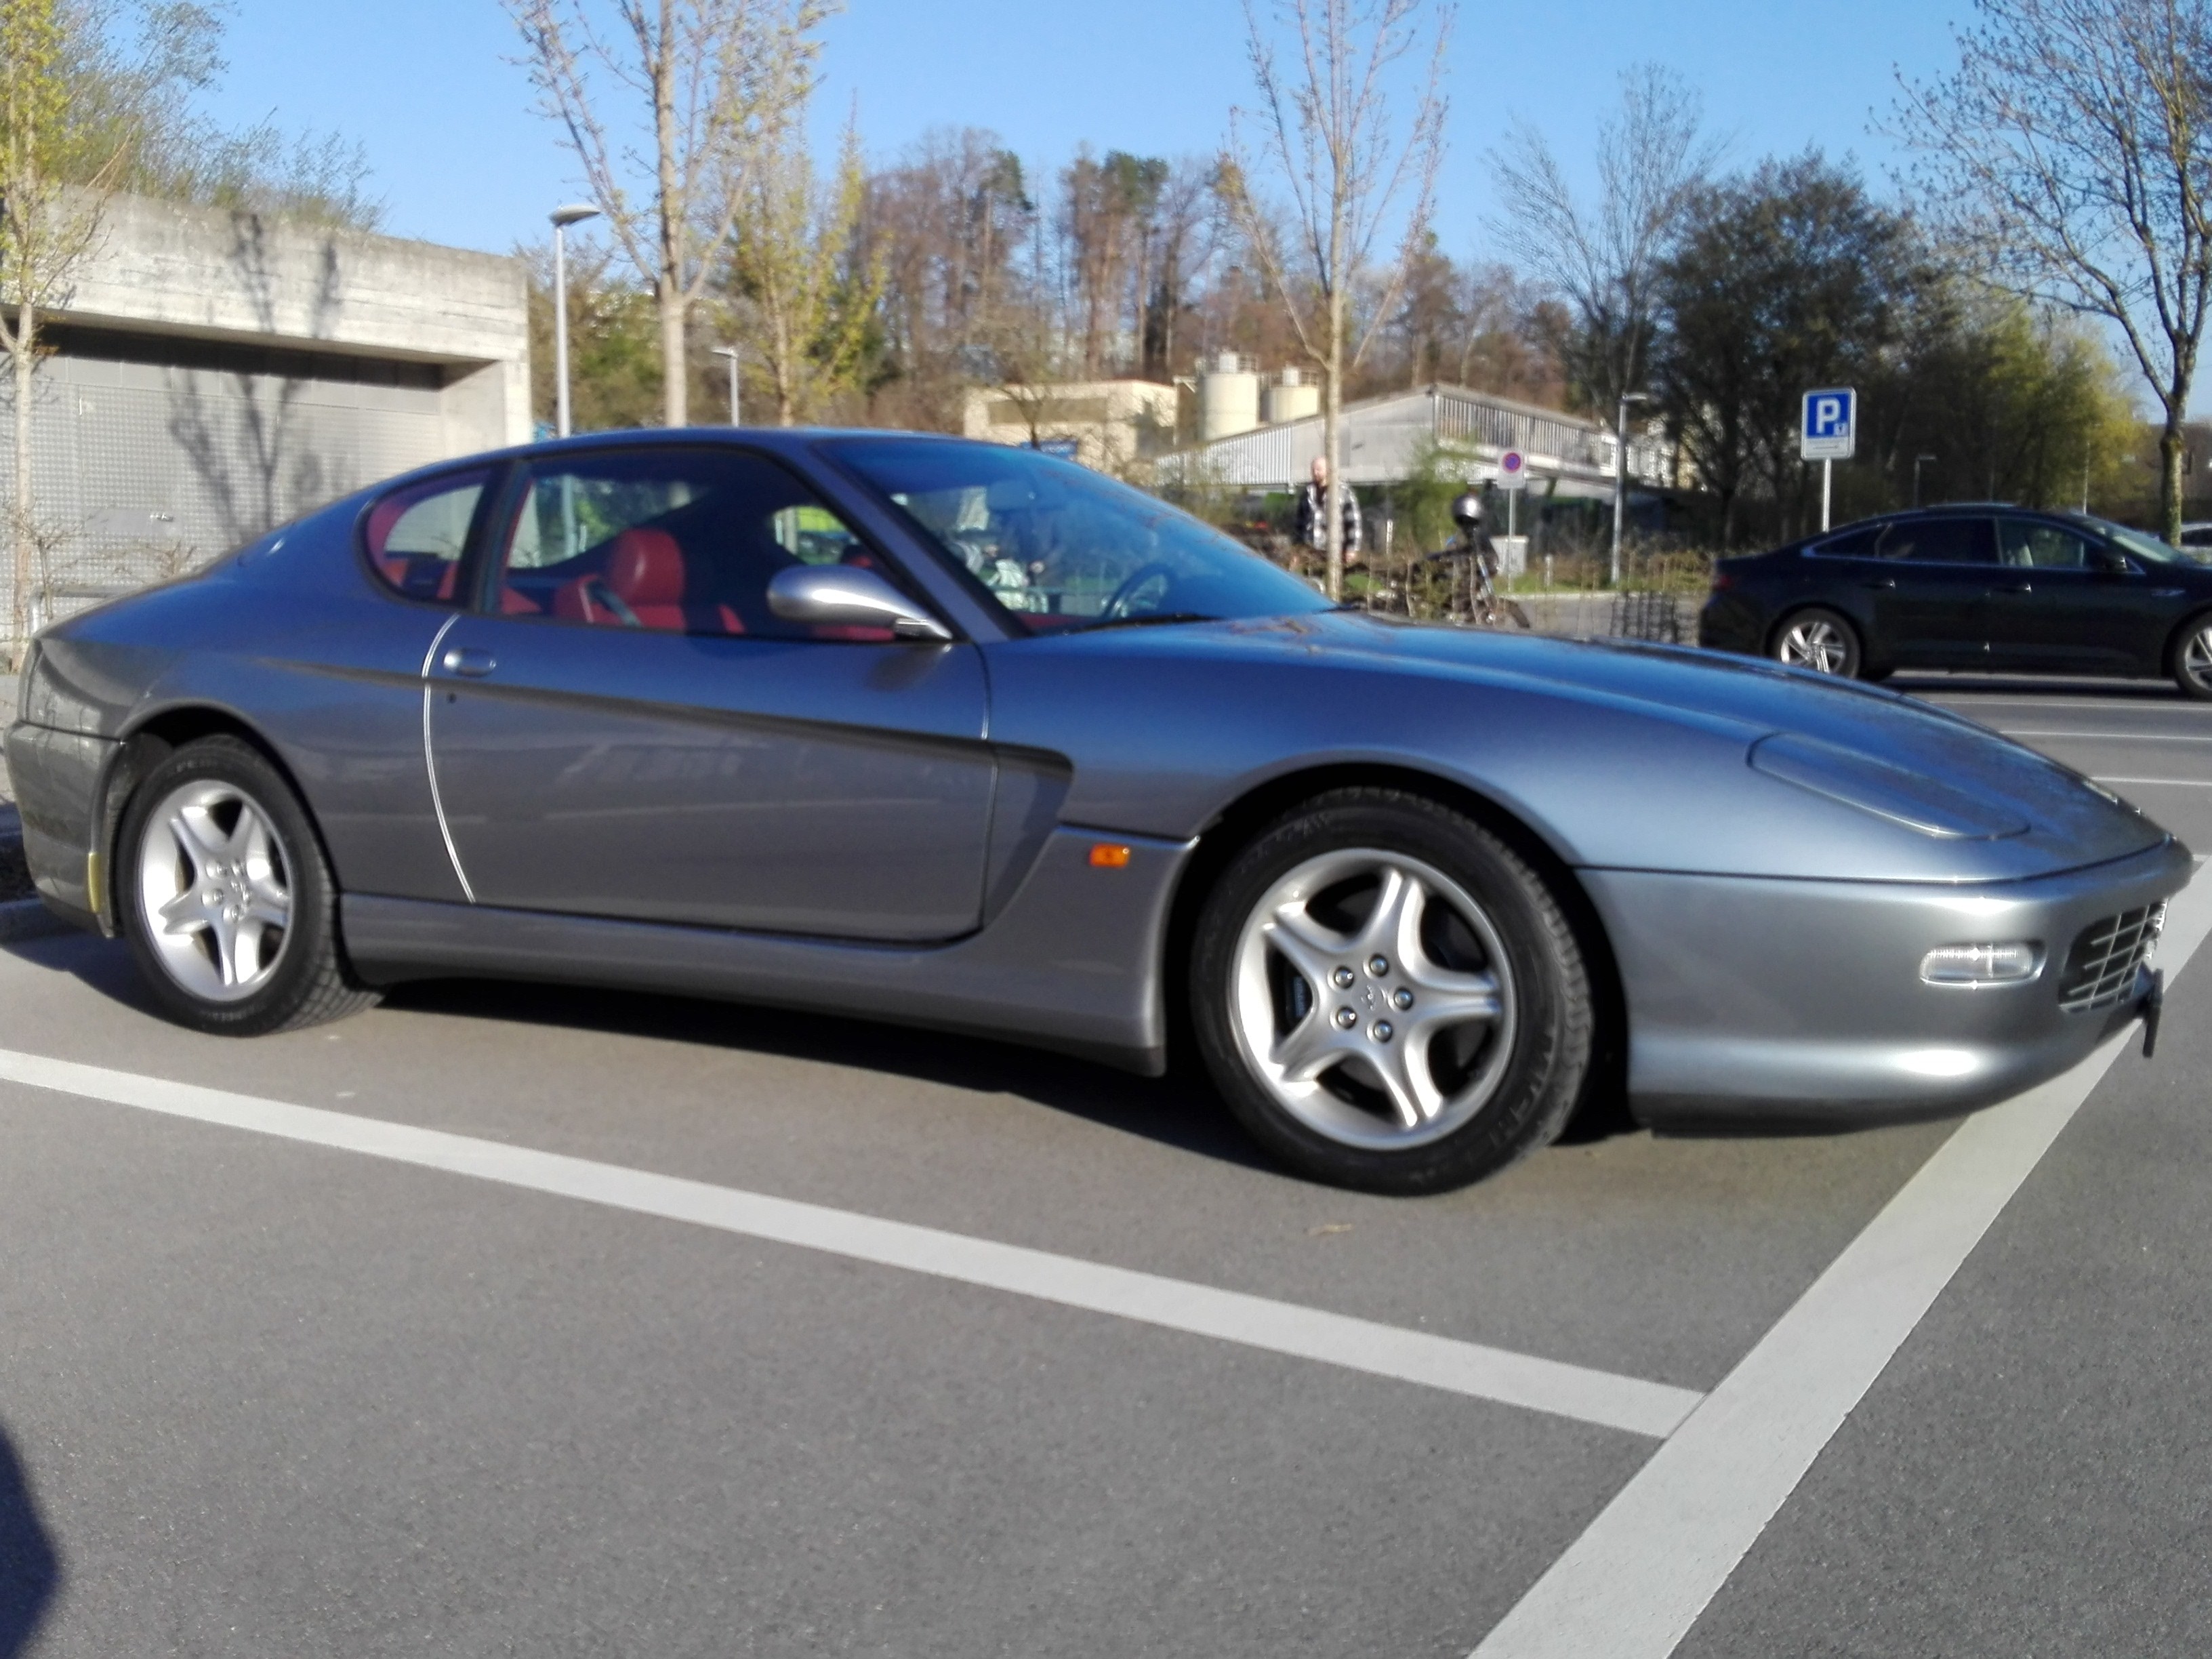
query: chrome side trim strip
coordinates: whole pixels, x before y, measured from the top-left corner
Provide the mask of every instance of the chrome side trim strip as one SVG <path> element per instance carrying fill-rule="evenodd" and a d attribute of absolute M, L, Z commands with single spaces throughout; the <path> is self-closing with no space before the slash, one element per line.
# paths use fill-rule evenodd
<path fill-rule="evenodd" d="M 432 741 L 432 712 L 434 687 L 428 678 L 439 648 L 446 636 L 460 618 L 458 612 L 447 619 L 431 642 L 422 663 L 422 738 L 427 778 L 441 836 L 454 873 L 467 902 L 473 906 L 477 901 L 460 860 L 442 803 Z"/>

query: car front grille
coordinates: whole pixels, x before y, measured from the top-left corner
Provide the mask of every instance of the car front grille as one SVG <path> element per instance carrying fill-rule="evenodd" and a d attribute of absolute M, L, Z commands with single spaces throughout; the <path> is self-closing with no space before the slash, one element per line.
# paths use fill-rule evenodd
<path fill-rule="evenodd" d="M 2125 1000 L 2134 987 L 2137 969 L 2150 959 L 2161 931 L 2165 906 L 2160 903 L 2108 917 L 2085 928 L 2072 946 L 2059 987 L 2060 1007 L 2066 1012 L 2084 1012 L 2112 1008 Z"/>

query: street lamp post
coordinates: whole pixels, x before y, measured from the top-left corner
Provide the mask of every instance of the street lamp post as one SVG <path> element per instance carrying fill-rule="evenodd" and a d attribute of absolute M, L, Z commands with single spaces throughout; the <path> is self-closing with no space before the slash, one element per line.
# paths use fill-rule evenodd
<path fill-rule="evenodd" d="M 577 204 L 556 208 L 550 216 L 554 234 L 556 297 L 555 339 L 556 384 L 556 436 L 570 436 L 572 426 L 568 327 L 568 302 L 565 256 L 565 232 L 569 226 L 599 216 L 601 210 L 591 204 Z"/>
<path fill-rule="evenodd" d="M 733 344 L 712 348 L 712 355 L 726 359 L 728 367 L 728 389 L 729 423 L 733 427 L 740 426 L 739 349 Z"/>
<path fill-rule="evenodd" d="M 1912 506 L 1917 509 L 1921 506 L 1921 471 L 1923 465 L 1937 460 L 1938 457 L 1930 453 L 1916 454 L 1913 468 Z"/>
<path fill-rule="evenodd" d="M 1626 421 L 1630 404 L 1650 403 L 1649 393 L 1633 392 L 1624 393 L 1619 401 L 1616 430 L 1616 476 L 1614 487 L 1610 563 L 1610 583 L 1618 589 L 1622 580 L 1622 547 L 1626 507 L 1627 472 Z"/>

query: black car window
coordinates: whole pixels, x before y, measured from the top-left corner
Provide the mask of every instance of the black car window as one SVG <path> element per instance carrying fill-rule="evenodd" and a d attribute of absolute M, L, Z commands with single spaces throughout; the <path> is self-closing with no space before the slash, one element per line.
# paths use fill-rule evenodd
<path fill-rule="evenodd" d="M 457 574 L 472 521 L 490 475 L 487 468 L 441 476 L 399 489 L 377 501 L 368 512 L 364 530 L 371 567 L 386 585 L 409 599 L 451 604 L 455 599 Z"/>
<path fill-rule="evenodd" d="M 1998 521 L 2001 562 L 2008 566 L 2060 569 L 2082 569 L 2097 568 L 2095 550 L 2085 537 L 2069 528 L 2045 521 L 2007 519 Z"/>
<path fill-rule="evenodd" d="M 1876 556 L 1876 547 L 1885 526 L 1878 524 L 1853 528 L 1817 544 L 1809 550 L 1818 556 L 1840 558 L 1869 558 Z"/>
<path fill-rule="evenodd" d="M 504 615 L 543 617 L 582 625 L 711 635 L 875 641 L 892 639 L 889 629 L 817 626 L 784 620 L 769 609 L 767 586 L 779 572 L 799 565 L 845 563 L 878 568 L 878 562 L 861 540 L 800 481 L 768 459 L 740 451 L 703 447 L 545 457 L 529 465 L 506 540 L 495 599 Z"/>
<path fill-rule="evenodd" d="M 1949 517 L 1893 521 L 1885 532 L 1881 549 L 1881 558 L 1927 563 L 1986 564 L 1996 562 L 1996 550 L 1990 520 L 1980 517 Z"/>

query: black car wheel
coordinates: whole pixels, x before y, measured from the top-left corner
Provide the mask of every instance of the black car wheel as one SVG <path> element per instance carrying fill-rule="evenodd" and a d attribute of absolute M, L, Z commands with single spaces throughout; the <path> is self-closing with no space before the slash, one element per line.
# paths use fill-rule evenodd
<path fill-rule="evenodd" d="M 1791 614 L 1778 626 L 1769 644 L 1772 658 L 1787 665 L 1844 678 L 1857 677 L 1863 660 L 1858 634 L 1850 623 L 1838 613 L 1823 608 L 1809 608 Z"/>
<path fill-rule="evenodd" d="M 2198 700 L 2212 700 L 2212 613 L 2204 613 L 2189 620 L 2176 636 L 2168 663 L 2168 671 L 2183 694 Z"/>
<path fill-rule="evenodd" d="M 1278 822 L 1233 860 L 1209 896 L 1197 928 L 1192 988 L 1196 1042 L 1216 1085 L 1239 1120 L 1261 1144 L 1291 1168 L 1334 1184 L 1397 1194 L 1443 1191 L 1480 1179 L 1557 1137 L 1575 1106 L 1590 1064 L 1595 1020 L 1589 977 L 1571 928 L 1545 880 L 1502 842 L 1449 808 L 1403 793 L 1362 787 L 1323 795 Z"/>
<path fill-rule="evenodd" d="M 259 1035 L 337 1018 L 374 1004 L 376 994 L 351 981 L 338 950 L 335 884 L 307 813 L 280 774 L 258 750 L 236 738 L 216 737 L 189 744 L 161 761 L 133 793 L 122 823 L 115 883 L 122 925 L 141 969 L 164 1010 L 182 1024 L 214 1035 Z"/>

